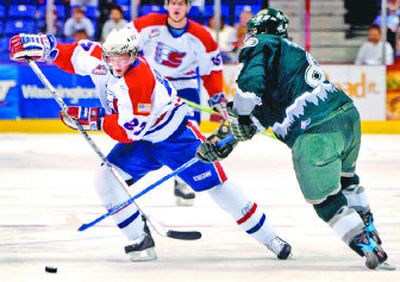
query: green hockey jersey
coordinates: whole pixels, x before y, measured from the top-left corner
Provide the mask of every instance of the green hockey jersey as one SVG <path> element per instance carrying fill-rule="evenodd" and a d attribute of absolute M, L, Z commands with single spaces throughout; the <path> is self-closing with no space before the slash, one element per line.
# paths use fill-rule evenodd
<path fill-rule="evenodd" d="M 266 128 L 271 127 L 276 136 L 290 147 L 291 147 L 298 136 L 308 129 L 329 119 L 330 114 L 342 106 L 353 101 L 341 90 L 327 80 L 321 68 L 312 56 L 298 45 L 284 38 L 266 34 L 259 34 L 248 39 L 239 55 L 239 60 L 242 66 L 237 82 L 238 89 L 234 101 L 234 106 L 240 114 L 246 113 L 246 107 L 251 107 L 250 113 Z M 249 103 L 249 99 L 254 99 L 253 104 Z"/>

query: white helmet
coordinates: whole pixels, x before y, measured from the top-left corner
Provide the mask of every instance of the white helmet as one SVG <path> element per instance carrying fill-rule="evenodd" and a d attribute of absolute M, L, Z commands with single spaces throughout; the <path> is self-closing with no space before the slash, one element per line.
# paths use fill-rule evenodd
<path fill-rule="evenodd" d="M 123 28 L 119 30 L 114 29 L 110 32 L 102 46 L 103 52 L 104 57 L 119 55 L 129 53 L 131 57 L 136 58 L 138 50 L 138 45 L 136 37 L 133 29 Z"/>

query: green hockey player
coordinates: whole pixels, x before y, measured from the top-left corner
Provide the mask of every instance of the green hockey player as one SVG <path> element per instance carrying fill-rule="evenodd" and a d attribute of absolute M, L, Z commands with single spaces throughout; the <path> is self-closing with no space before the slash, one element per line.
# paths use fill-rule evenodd
<path fill-rule="evenodd" d="M 227 157 L 237 142 L 251 139 L 257 131 L 271 128 L 275 135 L 292 150 L 292 158 L 296 175 L 302 192 L 307 202 L 312 204 L 318 216 L 328 224 L 346 244 L 358 254 L 366 257 L 366 267 L 373 269 L 385 269 L 392 270 L 396 268 L 387 262 L 387 255 L 382 248 L 381 241 L 374 225 L 371 210 L 364 190 L 354 170 L 360 146 L 360 116 L 351 99 L 338 87 L 326 79 L 324 73 L 314 58 L 302 48 L 288 39 L 288 17 L 281 11 L 270 7 L 257 13 L 247 24 L 247 38 L 239 56 L 242 67 L 237 80 L 237 88 L 231 109 L 234 116 L 231 120 L 230 127 L 223 126 L 198 148 L 197 156 L 206 162 L 213 162 Z M 234 139 L 223 145 L 219 141 L 232 134 Z"/>

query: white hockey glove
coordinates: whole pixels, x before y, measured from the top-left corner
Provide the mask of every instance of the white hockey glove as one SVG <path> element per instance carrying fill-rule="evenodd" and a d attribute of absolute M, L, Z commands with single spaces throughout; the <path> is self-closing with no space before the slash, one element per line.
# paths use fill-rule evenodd
<path fill-rule="evenodd" d="M 57 51 L 55 48 L 57 43 L 56 39 L 53 35 L 49 34 L 26 34 L 22 33 L 12 37 L 9 42 L 10 56 L 10 60 L 20 61 L 18 62 L 24 61 L 28 58 L 37 61 L 45 61 L 56 58 Z"/>
<path fill-rule="evenodd" d="M 73 119 L 77 120 L 82 126 L 84 130 L 91 130 L 95 131 L 102 130 L 105 113 L 104 109 L 101 107 L 96 107 L 92 108 L 77 106 L 69 106 L 66 112 L 62 111 L 59 112 L 60 119 L 69 127 L 73 129 L 78 129 Z"/>
<path fill-rule="evenodd" d="M 224 94 L 223 93 L 220 93 L 213 95 L 208 101 L 209 106 L 218 113 L 214 113 L 210 114 L 210 121 L 214 122 L 218 122 L 222 124 L 228 119 L 227 104 L 227 100 Z"/>

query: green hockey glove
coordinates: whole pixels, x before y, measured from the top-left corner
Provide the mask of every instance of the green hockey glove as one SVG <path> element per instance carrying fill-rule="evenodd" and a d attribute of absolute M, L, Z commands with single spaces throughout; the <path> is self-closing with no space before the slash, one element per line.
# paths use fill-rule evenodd
<path fill-rule="evenodd" d="M 251 116 L 241 116 L 239 115 L 237 119 L 231 119 L 231 127 L 232 133 L 237 141 L 245 141 L 251 139 L 257 132 L 257 128 L 253 123 L 250 117 Z"/>

